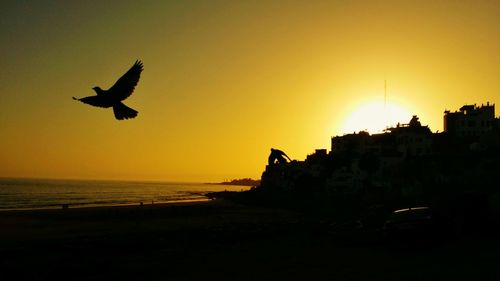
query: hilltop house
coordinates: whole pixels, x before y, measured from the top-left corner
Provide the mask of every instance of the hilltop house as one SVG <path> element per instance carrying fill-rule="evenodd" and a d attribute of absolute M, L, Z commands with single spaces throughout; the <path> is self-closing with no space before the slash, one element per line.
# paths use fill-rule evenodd
<path fill-rule="evenodd" d="M 479 107 L 475 105 L 465 105 L 461 107 L 459 111 L 451 112 L 447 109 L 444 113 L 444 132 L 457 137 L 477 137 L 492 131 L 497 127 L 498 128 L 499 119 L 495 117 L 495 105 L 490 105 L 488 102 L 486 105 L 482 105 Z"/>

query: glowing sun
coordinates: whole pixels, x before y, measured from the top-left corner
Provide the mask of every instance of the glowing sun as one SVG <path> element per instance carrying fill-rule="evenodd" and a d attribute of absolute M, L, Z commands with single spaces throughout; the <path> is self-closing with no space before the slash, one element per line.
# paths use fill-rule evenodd
<path fill-rule="evenodd" d="M 344 124 L 342 131 L 344 133 L 350 133 L 362 131 L 366 131 L 371 134 L 376 133 L 380 133 L 388 127 L 396 126 L 397 123 L 408 123 L 413 115 L 402 106 L 392 103 L 385 104 L 382 102 L 374 102 L 372 103 L 365 104 L 359 107 L 349 116 Z"/>

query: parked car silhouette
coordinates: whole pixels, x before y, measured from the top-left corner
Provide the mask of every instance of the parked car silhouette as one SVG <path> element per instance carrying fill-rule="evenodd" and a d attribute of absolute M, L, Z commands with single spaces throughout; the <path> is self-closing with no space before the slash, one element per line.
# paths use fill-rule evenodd
<path fill-rule="evenodd" d="M 393 212 L 386 221 L 384 227 L 387 237 L 396 239 L 401 238 L 428 238 L 434 229 L 435 225 L 431 210 L 429 207 L 413 207 L 411 208 L 401 209 Z"/>

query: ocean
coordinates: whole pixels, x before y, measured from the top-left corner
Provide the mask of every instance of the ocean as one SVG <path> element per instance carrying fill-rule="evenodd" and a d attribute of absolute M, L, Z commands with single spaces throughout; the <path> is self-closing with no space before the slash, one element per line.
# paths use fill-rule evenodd
<path fill-rule="evenodd" d="M 229 190 L 234 191 L 246 190 L 250 187 L 225 185 L 194 183 L 182 183 L 135 181 L 112 181 L 90 180 L 60 180 L 38 179 L 12 179 L 0 178 L 0 210 L 41 209 L 51 209 L 62 208 L 62 204 L 68 204 L 69 208 L 78 207 L 111 206 L 120 205 L 160 203 L 199 201 L 208 199 L 205 195 L 209 192 Z"/>

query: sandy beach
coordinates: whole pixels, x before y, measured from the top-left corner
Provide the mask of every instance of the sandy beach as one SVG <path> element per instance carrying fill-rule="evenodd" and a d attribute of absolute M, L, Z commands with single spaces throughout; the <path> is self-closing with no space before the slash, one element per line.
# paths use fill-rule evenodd
<path fill-rule="evenodd" d="M 454 239 L 438 245 L 396 246 L 385 243 L 378 232 L 361 232 L 344 235 L 333 234 L 330 227 L 332 222 L 325 218 L 286 210 L 240 205 L 222 200 L 176 204 L 48 210 L 0 212 L 0 274 L 9 278 L 1 280 L 52 280 L 56 279 L 77 280 L 270 280 L 422 280 L 430 278 L 452 280 L 491 279 L 498 274 L 496 267 L 499 255 L 500 241 L 492 237 L 485 239 Z"/>

